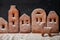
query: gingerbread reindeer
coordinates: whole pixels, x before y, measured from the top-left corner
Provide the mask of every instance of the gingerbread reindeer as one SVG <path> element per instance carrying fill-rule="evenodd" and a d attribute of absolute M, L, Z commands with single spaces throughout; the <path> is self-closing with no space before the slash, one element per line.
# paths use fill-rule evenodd
<path fill-rule="evenodd" d="M 47 24 L 43 22 L 43 26 L 41 23 L 42 27 L 41 26 L 42 30 L 41 32 L 43 37 L 46 32 L 50 37 L 51 35 L 51 33 L 52 27 L 48 27 L 45 25 Z"/>

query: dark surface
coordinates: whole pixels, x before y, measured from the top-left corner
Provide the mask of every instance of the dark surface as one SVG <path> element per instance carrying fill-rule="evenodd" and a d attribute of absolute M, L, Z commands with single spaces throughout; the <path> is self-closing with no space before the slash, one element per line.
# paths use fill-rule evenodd
<path fill-rule="evenodd" d="M 8 11 L 11 4 L 12 6 L 12 4 L 17 6 L 17 10 L 18 9 L 20 14 L 18 15 L 20 16 L 24 13 L 25 13 L 30 16 L 31 16 L 32 9 L 33 10 L 36 8 L 41 8 L 45 10 L 47 15 L 49 14 L 47 13 L 51 10 L 55 10 L 60 17 L 60 8 L 59 3 L 60 1 L 58 0 L 32 0 L 34 1 L 30 0 L 0 0 L 0 17 L 2 17 L 8 21 L 7 18 L 8 20 Z"/>

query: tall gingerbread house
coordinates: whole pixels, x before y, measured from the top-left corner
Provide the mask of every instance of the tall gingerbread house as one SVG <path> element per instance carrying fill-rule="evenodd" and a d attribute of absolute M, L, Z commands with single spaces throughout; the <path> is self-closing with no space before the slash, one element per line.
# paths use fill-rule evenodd
<path fill-rule="evenodd" d="M 18 19 L 19 15 L 18 17 L 19 13 L 18 15 L 18 10 L 17 10 L 15 5 L 11 5 L 10 8 L 10 10 L 8 12 L 8 18 L 9 28 L 9 32 L 18 32 Z"/>
<path fill-rule="evenodd" d="M 23 33 L 29 33 L 30 31 L 30 27 L 31 29 L 30 24 L 30 17 L 24 13 L 20 18 L 19 21 L 20 19 L 20 32 Z"/>
<path fill-rule="evenodd" d="M 55 11 L 50 11 L 47 17 L 47 27 L 52 27 L 51 33 L 52 32 L 59 32 L 59 21 L 57 20 L 59 20 L 58 16 Z"/>
<path fill-rule="evenodd" d="M 0 18 L 0 33 L 4 33 L 8 32 L 8 25 L 6 24 L 8 24 L 6 20 L 1 17 Z"/>
<path fill-rule="evenodd" d="M 43 24 L 47 23 L 46 22 L 46 14 L 44 10 L 40 8 L 36 8 L 38 9 L 34 9 L 31 15 L 32 21 L 32 32 L 35 33 L 33 32 L 38 33 L 42 32 L 42 27 L 47 26 Z"/>

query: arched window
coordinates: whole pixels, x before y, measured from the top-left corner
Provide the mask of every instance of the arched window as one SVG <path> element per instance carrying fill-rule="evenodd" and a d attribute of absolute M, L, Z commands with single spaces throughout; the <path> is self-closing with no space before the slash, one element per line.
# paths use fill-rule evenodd
<path fill-rule="evenodd" d="M 28 24 L 28 20 L 26 20 L 27 25 Z"/>
<path fill-rule="evenodd" d="M 49 19 L 49 22 L 52 22 L 52 19 Z"/>
<path fill-rule="evenodd" d="M 42 18 L 40 18 L 40 22 L 42 22 Z"/>
<path fill-rule="evenodd" d="M 24 24 L 24 21 L 22 19 L 22 24 Z"/>
<path fill-rule="evenodd" d="M 36 22 L 38 22 L 38 18 L 36 18 Z"/>
<path fill-rule="evenodd" d="M 55 23 L 56 21 L 56 19 L 52 19 L 54 20 Z"/>
<path fill-rule="evenodd" d="M 3 30 L 5 27 L 5 25 L 2 25 Z"/>

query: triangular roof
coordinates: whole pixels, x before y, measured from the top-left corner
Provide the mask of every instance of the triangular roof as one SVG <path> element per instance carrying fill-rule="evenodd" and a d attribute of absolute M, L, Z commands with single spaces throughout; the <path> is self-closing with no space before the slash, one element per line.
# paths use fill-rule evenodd
<path fill-rule="evenodd" d="M 16 5 L 11 5 L 9 10 L 8 13 L 14 12 L 12 13 L 18 13 L 18 10 L 16 9 Z"/>
<path fill-rule="evenodd" d="M 50 11 L 48 15 L 48 18 L 58 18 L 58 16 L 56 12 L 54 11 Z"/>
<path fill-rule="evenodd" d="M 23 18 L 31 18 L 26 14 L 24 13 L 20 18 L 20 19 Z"/>
<path fill-rule="evenodd" d="M 8 22 L 4 19 L 5 18 L 0 17 L 0 22 L 4 24 Z"/>

